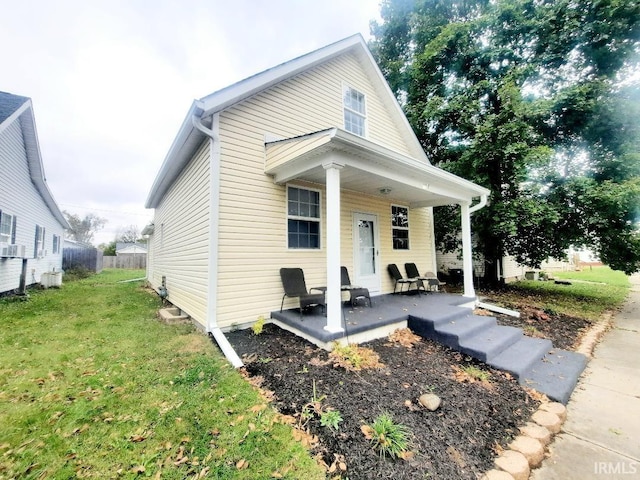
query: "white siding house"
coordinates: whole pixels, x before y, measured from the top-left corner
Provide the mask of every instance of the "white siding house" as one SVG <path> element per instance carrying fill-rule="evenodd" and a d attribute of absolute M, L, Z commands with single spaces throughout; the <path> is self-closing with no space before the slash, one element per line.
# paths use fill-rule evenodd
<path fill-rule="evenodd" d="M 436 270 L 432 207 L 454 203 L 462 205 L 466 260 L 471 261 L 469 214 L 484 204 L 488 190 L 432 166 L 361 36 L 355 35 L 273 68 L 194 101 L 160 169 L 145 205 L 155 209 L 154 224 L 144 230 L 149 235 L 148 280 L 156 288 L 165 283 L 169 301 L 191 316 L 206 332 L 250 323 L 279 309 L 283 293 L 279 272 L 280 267 L 302 267 L 308 285 L 327 285 L 327 331 L 340 331 L 340 265 L 347 265 L 353 283 L 368 287 L 373 296 L 393 292 L 393 283 L 386 271 L 387 263 L 417 262 L 423 270 Z M 475 298 L 471 277 L 465 283 L 465 296 Z M 284 306 L 295 307 L 295 299 L 287 299 Z"/>
<path fill-rule="evenodd" d="M 21 275 L 25 272 L 24 285 L 29 285 L 40 282 L 42 274 L 46 272 L 61 271 L 64 229 L 70 227 L 56 204 L 46 183 L 36 132 L 32 103 L 28 98 L 0 92 L 0 171 L 2 175 L 0 194 L 0 293 L 18 289 L 21 285 Z"/>

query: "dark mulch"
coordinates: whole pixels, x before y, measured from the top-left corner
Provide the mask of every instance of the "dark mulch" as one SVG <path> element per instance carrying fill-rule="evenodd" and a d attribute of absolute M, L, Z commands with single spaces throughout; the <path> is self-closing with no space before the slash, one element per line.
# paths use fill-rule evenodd
<path fill-rule="evenodd" d="M 497 451 L 517 435 L 517 427 L 524 424 L 539 404 L 522 389 L 514 379 L 466 356 L 430 341 L 422 340 L 411 349 L 383 338 L 365 345 L 378 353 L 385 368 L 377 370 L 347 371 L 329 361 L 327 352 L 273 325 L 266 325 L 261 335 L 254 335 L 250 329 L 226 334 L 238 353 L 250 359 L 246 367 L 248 374 L 262 380 L 262 388 L 273 391 L 275 396 L 274 405 L 282 414 L 294 416 L 303 428 L 320 439 L 312 453 L 321 455 L 328 466 L 335 462 L 336 455 L 343 455 L 347 471 L 334 473 L 350 479 L 476 479 L 491 468 Z M 382 412 L 388 412 L 395 421 L 408 427 L 411 433 L 411 450 L 416 454 L 408 460 L 380 458 L 360 428 L 371 423 Z M 315 380 L 316 398 L 321 398 L 322 407 L 338 409 L 343 419 L 337 432 L 322 426 L 317 415 L 307 421 L 301 419 L 300 414 L 306 404 L 313 400 Z M 490 385 L 456 379 L 454 367 L 474 365 L 490 373 Z M 432 392 L 442 397 L 442 406 L 432 413 L 420 406 L 417 400 L 420 394 Z"/>
<path fill-rule="evenodd" d="M 588 320 L 580 318 L 543 310 L 537 307 L 535 302 L 522 295 L 516 303 L 512 297 L 499 291 L 487 291 L 482 293 L 484 301 L 516 310 L 521 314 L 519 318 L 492 312 L 486 313 L 497 318 L 498 324 L 522 328 L 525 335 L 552 340 L 554 347 L 569 350 L 575 350 L 579 344 L 582 336 L 592 325 Z"/>

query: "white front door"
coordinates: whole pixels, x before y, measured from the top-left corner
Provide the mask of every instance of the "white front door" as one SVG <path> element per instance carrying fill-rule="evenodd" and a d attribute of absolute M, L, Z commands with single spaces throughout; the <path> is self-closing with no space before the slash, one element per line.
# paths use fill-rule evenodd
<path fill-rule="evenodd" d="M 380 293 L 381 289 L 381 283 L 379 263 L 378 259 L 379 247 L 379 240 L 377 220 L 377 216 L 370 214 L 358 213 L 354 213 L 353 222 L 354 256 L 354 272 L 349 274 L 354 276 L 350 279 L 354 285 L 368 288 L 371 293 Z"/>

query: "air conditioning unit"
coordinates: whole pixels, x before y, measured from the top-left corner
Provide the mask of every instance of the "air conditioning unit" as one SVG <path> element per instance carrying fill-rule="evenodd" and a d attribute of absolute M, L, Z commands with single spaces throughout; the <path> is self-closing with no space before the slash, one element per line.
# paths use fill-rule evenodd
<path fill-rule="evenodd" d="M 25 245 L 9 244 L 3 244 L 0 249 L 0 257 L 16 257 L 25 258 Z"/>

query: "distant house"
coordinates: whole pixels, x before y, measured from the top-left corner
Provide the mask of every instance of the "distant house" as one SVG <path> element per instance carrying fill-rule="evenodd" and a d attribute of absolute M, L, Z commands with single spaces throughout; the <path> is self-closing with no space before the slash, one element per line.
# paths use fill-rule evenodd
<path fill-rule="evenodd" d="M 116 256 L 147 256 L 147 248 L 146 244 L 136 243 L 116 242 Z"/>
<path fill-rule="evenodd" d="M 56 203 L 47 185 L 38 141 L 32 103 L 30 98 L 0 92 L 0 171 L 2 175 L 2 187 L 0 191 L 0 293 L 18 289 L 22 285 L 28 285 L 40 282 L 43 273 L 61 270 L 64 231 L 69 225 Z"/>
<path fill-rule="evenodd" d="M 270 69 L 193 102 L 160 169 L 148 197 L 145 207 L 155 209 L 153 224 L 146 228 L 149 250 L 147 273 L 150 284 L 168 294 L 168 300 L 193 318 L 200 327 L 212 332 L 250 323 L 279 309 L 284 292 L 278 270 L 282 267 L 302 267 L 308 286 L 326 286 L 326 332 L 341 332 L 340 265 L 348 267 L 353 284 L 368 288 L 373 296 L 394 292 L 394 284 L 386 270 L 389 263 L 416 262 L 421 270 L 436 270 L 432 206 L 461 204 L 465 262 L 471 263 L 470 214 L 485 204 L 489 191 L 432 165 L 361 36 L 355 35 Z M 470 275 L 464 282 L 464 297 L 476 298 Z M 296 299 L 285 299 L 286 308 L 296 307 Z"/>

